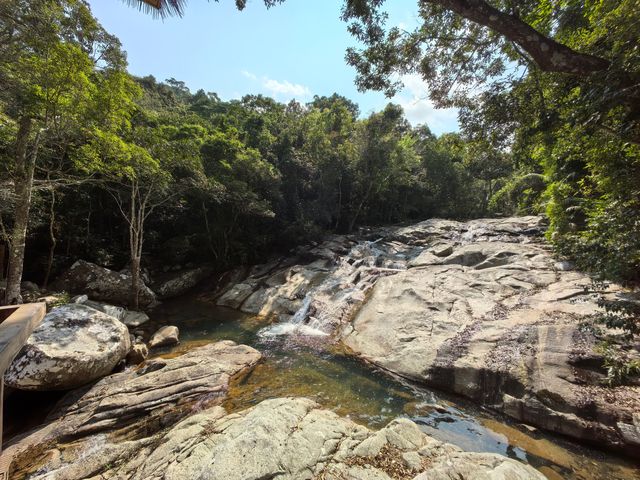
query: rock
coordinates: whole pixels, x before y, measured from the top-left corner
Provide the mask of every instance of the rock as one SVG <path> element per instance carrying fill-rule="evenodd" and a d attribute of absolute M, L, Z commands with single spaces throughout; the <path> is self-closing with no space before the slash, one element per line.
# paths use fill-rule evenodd
<path fill-rule="evenodd" d="M 22 478 L 31 471 L 31 478 L 56 478 L 70 480 L 92 477 L 127 459 L 132 459 L 162 436 L 162 432 L 187 416 L 221 403 L 226 396 L 230 378 L 252 367 L 260 358 L 260 353 L 252 348 L 226 340 L 195 349 L 184 355 L 171 359 L 154 359 L 146 362 L 143 367 L 114 374 L 104 378 L 92 386 L 71 392 L 58 403 L 45 424 L 6 447 L 2 453 L 13 459 L 12 478 Z"/>
<path fill-rule="evenodd" d="M 47 296 L 38 297 L 36 301 L 39 302 L 46 303 L 48 307 L 49 306 L 56 304 L 64 303 L 65 301 L 65 296 L 61 295 L 45 295 Z"/>
<path fill-rule="evenodd" d="M 100 302 L 89 300 L 86 295 L 83 295 L 75 297 L 75 303 L 81 303 L 95 309 L 112 316 L 116 318 L 129 327 L 136 328 L 149 320 L 149 316 L 143 312 L 126 310 L 122 307 L 112 305 Z"/>
<path fill-rule="evenodd" d="M 223 408 L 216 406 L 190 416 L 154 436 L 127 442 L 113 443 L 103 440 L 99 448 L 91 448 L 85 439 L 76 456 L 82 455 L 82 462 L 55 462 L 55 456 L 31 479 L 60 478 L 71 480 L 86 478 L 127 478 L 133 480 L 177 480 L 198 478 L 214 480 L 249 479 L 278 479 L 389 480 L 393 478 L 484 480 L 488 479 L 543 480 L 544 476 L 531 467 L 500 455 L 463 452 L 455 446 L 437 441 L 421 432 L 417 425 L 406 419 L 397 419 L 376 433 L 322 408 L 312 400 L 297 398 L 265 400 L 256 406 L 237 413 L 227 414 Z M 72 455 L 68 448 L 63 454 Z"/>
<path fill-rule="evenodd" d="M 126 325 L 133 328 L 137 327 L 143 324 L 149 320 L 149 316 L 144 312 L 132 311 L 126 310 L 121 321 Z"/>
<path fill-rule="evenodd" d="M 253 293 L 256 286 L 255 284 L 247 283 L 238 283 L 224 293 L 217 301 L 217 305 L 229 307 L 238 309 L 247 298 Z"/>
<path fill-rule="evenodd" d="M 147 346 L 143 343 L 134 344 L 131 350 L 127 355 L 126 360 L 127 360 L 127 364 L 132 365 L 136 365 L 141 363 L 148 357 L 149 351 Z"/>
<path fill-rule="evenodd" d="M 119 320 L 122 321 L 124 317 L 126 312 L 125 308 L 91 300 L 87 300 L 81 303 L 94 309 L 98 310 Z"/>
<path fill-rule="evenodd" d="M 568 271 L 575 270 L 575 266 L 572 262 L 568 261 L 562 261 L 554 264 L 555 268 L 559 271 Z"/>
<path fill-rule="evenodd" d="M 82 260 L 77 260 L 56 282 L 56 288 L 73 292 L 84 292 L 92 299 L 124 305 L 129 305 L 131 294 L 131 278 L 129 273 L 116 272 Z M 155 295 L 146 285 L 142 284 L 139 295 L 140 306 L 149 307 L 157 303 Z"/>
<path fill-rule="evenodd" d="M 174 345 L 179 343 L 179 331 L 178 327 L 174 326 L 164 326 L 154 333 L 149 342 L 149 348 L 156 348 L 158 347 Z"/>
<path fill-rule="evenodd" d="M 77 304 L 69 304 L 54 308 L 48 313 L 41 324 L 32 334 L 5 374 L 5 381 L 7 385 L 18 389 L 43 391 L 72 389 L 86 384 L 111 373 L 115 366 L 126 356 L 130 349 L 130 340 L 127 328 L 116 319 L 89 307 Z"/>
<path fill-rule="evenodd" d="M 40 292 L 38 285 L 33 282 L 27 281 L 22 281 L 20 287 L 23 292 L 34 293 L 36 294 Z"/>
<path fill-rule="evenodd" d="M 410 264 L 408 270 L 377 279 L 366 302 L 352 319 L 340 328 L 339 333 L 347 347 L 368 361 L 401 376 L 467 397 L 526 423 L 582 440 L 637 454 L 640 450 L 633 442 L 632 416 L 640 410 L 640 387 L 632 386 L 616 391 L 619 402 L 610 402 L 612 391 L 602 386 L 603 374 L 593 367 L 595 337 L 579 325 L 599 311 L 596 298 L 584 292 L 592 282 L 587 275 L 559 268 L 540 238 L 535 233 L 540 231 L 534 216 L 521 219 L 481 220 L 464 223 L 432 220 L 395 232 L 408 245 L 420 245 L 423 241 L 454 240 L 455 246 L 445 258 L 438 257 L 427 245 Z M 611 286 L 612 295 L 620 289 Z"/>
<path fill-rule="evenodd" d="M 203 280 L 212 275 L 213 271 L 211 267 L 205 266 L 174 273 L 170 275 L 165 275 L 164 280 L 156 281 L 154 285 L 154 291 L 157 293 L 158 297 L 163 299 L 175 297 L 183 294 L 194 287 Z"/>
<path fill-rule="evenodd" d="M 83 295 L 77 295 L 71 298 L 71 303 L 76 303 L 83 304 L 89 300 L 88 296 L 85 294 L 81 294 Z"/>

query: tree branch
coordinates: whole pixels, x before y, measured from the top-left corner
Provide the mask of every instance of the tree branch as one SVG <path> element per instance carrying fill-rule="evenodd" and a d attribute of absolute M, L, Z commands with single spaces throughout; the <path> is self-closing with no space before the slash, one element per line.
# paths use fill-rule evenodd
<path fill-rule="evenodd" d="M 493 7 L 483 0 L 420 0 L 426 3 L 436 4 L 461 16 L 468 20 L 492 29 L 518 45 L 527 52 L 539 67 L 543 71 L 584 75 L 607 69 L 610 63 L 608 60 L 591 55 L 577 52 L 566 46 L 540 33 L 517 16 L 505 13 Z"/>

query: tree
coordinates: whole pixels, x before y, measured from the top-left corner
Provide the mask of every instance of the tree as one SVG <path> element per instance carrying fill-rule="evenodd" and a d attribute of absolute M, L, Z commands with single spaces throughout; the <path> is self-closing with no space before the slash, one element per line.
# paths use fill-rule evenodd
<path fill-rule="evenodd" d="M 78 160 L 88 171 L 92 170 L 99 173 L 115 202 L 120 213 L 127 224 L 129 241 L 130 267 L 132 285 L 131 304 L 135 309 L 139 308 L 139 294 L 141 286 L 141 263 L 145 234 L 145 223 L 156 208 L 174 197 L 178 193 L 175 189 L 168 194 L 172 179 L 165 162 L 161 160 L 165 152 L 163 140 L 155 129 L 143 126 L 131 129 L 128 135 L 133 142 L 127 142 L 118 136 L 101 132 L 95 132 L 93 141 L 81 148 L 78 154 Z"/>
<path fill-rule="evenodd" d="M 0 99 L 7 114 L 17 126 L 11 155 L 7 155 L 12 163 L 13 203 L 13 225 L 9 238 L 9 267 L 4 301 L 9 304 L 21 302 L 20 290 L 34 178 L 40 149 L 45 144 L 60 142 L 68 127 L 105 120 L 112 125 L 116 125 L 126 99 L 110 97 L 117 108 L 108 112 L 91 110 L 97 106 L 94 96 L 99 99 L 101 86 L 110 85 L 109 77 L 122 71 L 126 65 L 117 40 L 105 32 L 91 15 L 85 3 L 78 0 L 45 0 L 34 5 L 22 0 L 9 0 L 0 5 L 0 81 L 4 85 Z"/>

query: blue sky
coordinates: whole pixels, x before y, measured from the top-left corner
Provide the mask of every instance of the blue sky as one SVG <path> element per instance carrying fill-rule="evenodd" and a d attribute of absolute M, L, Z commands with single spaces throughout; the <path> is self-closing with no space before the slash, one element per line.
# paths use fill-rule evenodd
<path fill-rule="evenodd" d="M 354 85 L 355 71 L 345 63 L 344 56 L 347 47 L 355 44 L 339 17 L 343 0 L 290 0 L 267 11 L 261 0 L 250 0 L 244 12 L 237 12 L 233 0 L 208 1 L 204 0 L 190 0 L 183 18 L 155 19 L 117 0 L 89 0 L 93 12 L 105 28 L 119 38 L 128 54 L 130 72 L 140 76 L 150 74 L 161 80 L 173 77 L 186 83 L 192 91 L 199 89 L 215 92 L 224 100 L 238 98 L 247 93 L 263 93 L 283 102 L 295 97 L 300 102 L 310 101 L 314 95 L 328 95 L 337 92 L 357 102 L 364 114 L 379 110 L 389 101 L 379 92 L 359 93 Z M 407 117 L 414 125 L 426 122 L 435 133 L 457 130 L 456 112 L 452 110 L 435 110 L 427 99 L 426 85 L 418 78 L 413 76 L 405 79 L 406 89 L 391 100 L 404 106 Z M 416 2 L 412 0 L 395 0 L 386 4 L 391 24 L 415 25 Z"/>

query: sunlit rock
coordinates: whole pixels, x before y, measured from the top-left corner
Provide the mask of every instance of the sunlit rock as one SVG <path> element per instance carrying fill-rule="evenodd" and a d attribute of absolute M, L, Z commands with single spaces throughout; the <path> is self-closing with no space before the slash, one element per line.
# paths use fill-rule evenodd
<path fill-rule="evenodd" d="M 76 304 L 69 304 L 55 308 L 46 315 L 42 323 L 32 334 L 5 374 L 5 381 L 9 386 L 20 389 L 44 391 L 76 388 L 109 374 L 120 361 L 124 359 L 131 347 L 127 328 L 115 318 L 87 306 Z"/>

